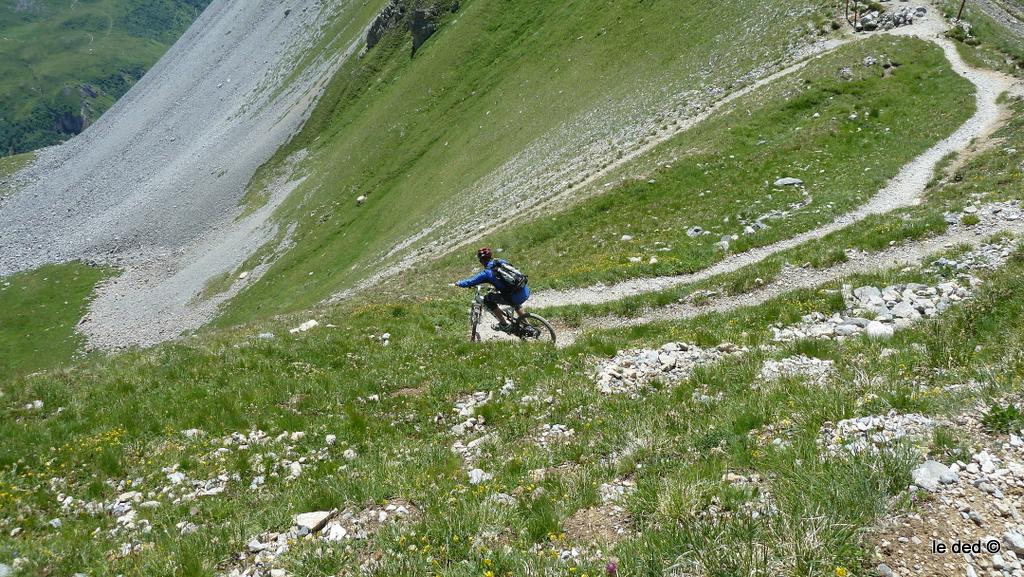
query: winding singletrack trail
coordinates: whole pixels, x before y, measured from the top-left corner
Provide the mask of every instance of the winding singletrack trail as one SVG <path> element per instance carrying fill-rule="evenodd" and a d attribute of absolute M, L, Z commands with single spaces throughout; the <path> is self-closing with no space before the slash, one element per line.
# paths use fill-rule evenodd
<path fill-rule="evenodd" d="M 650 310 L 637 317 L 606 316 L 585 319 L 578 328 L 558 327 L 558 346 L 563 347 L 571 344 L 586 331 L 636 326 L 658 322 L 688 319 L 707 314 L 727 312 L 739 308 L 757 306 L 788 292 L 798 289 L 809 289 L 852 275 L 921 264 L 923 259 L 944 249 L 959 245 L 976 246 L 989 237 L 999 233 L 1024 234 L 1024 221 L 1002 221 L 996 217 L 988 216 L 975 226 L 951 225 L 946 233 L 916 242 L 910 242 L 877 252 L 851 255 L 848 261 L 832 267 L 821 269 L 788 268 L 778 275 L 778 279 L 756 290 L 741 294 L 716 298 L 702 305 L 677 304 Z"/>
<path fill-rule="evenodd" d="M 932 12 L 928 19 L 916 21 L 914 25 L 897 29 L 885 33 L 912 36 L 936 43 L 942 48 L 954 71 L 975 85 L 977 110 L 974 115 L 951 135 L 944 139 L 903 167 L 893 179 L 863 206 L 823 226 L 775 243 L 730 256 L 709 267 L 693 273 L 673 276 L 635 279 L 609 286 L 601 285 L 567 290 L 537 292 L 531 302 L 534 309 L 573 304 L 601 304 L 644 293 L 658 291 L 732 272 L 799 245 L 816 240 L 861 221 L 871 215 L 882 214 L 918 203 L 940 160 L 947 155 L 964 151 L 974 139 L 990 135 L 1001 123 L 1001 108 L 997 101 L 1000 94 L 1009 91 L 1021 92 L 1021 85 L 1012 77 L 999 73 L 970 67 L 959 55 L 953 42 L 944 37 L 945 23 Z"/>

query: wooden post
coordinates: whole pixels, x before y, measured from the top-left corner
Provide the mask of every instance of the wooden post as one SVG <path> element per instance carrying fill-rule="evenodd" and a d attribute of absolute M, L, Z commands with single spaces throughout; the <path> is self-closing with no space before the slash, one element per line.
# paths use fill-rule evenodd
<path fill-rule="evenodd" d="M 966 0 L 962 0 L 961 5 L 959 9 L 957 17 L 957 21 L 960 21 L 962 16 L 963 11 L 966 3 Z"/>
<path fill-rule="evenodd" d="M 848 23 L 849 23 L 849 1 L 851 0 L 846 0 L 845 5 L 845 18 Z"/>

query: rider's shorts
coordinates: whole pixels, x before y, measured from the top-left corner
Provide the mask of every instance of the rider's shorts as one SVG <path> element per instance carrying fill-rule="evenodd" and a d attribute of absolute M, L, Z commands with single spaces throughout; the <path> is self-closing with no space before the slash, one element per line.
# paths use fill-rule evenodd
<path fill-rule="evenodd" d="M 515 306 L 506 296 L 499 292 L 494 291 L 487 294 L 484 298 L 484 304 L 489 308 L 495 308 L 500 305 L 509 306 Z"/>

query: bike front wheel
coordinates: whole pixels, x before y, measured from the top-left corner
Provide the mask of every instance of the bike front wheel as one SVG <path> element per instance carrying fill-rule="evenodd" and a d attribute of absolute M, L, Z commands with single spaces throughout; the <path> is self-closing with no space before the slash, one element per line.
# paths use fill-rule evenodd
<path fill-rule="evenodd" d="M 479 342 L 481 339 L 478 329 L 482 314 L 482 307 L 474 303 L 471 308 L 469 317 L 470 331 L 469 338 L 471 342 Z"/>
<path fill-rule="evenodd" d="M 550 342 L 553 343 L 556 341 L 556 335 L 554 329 L 547 320 L 540 316 L 532 313 L 527 313 L 521 321 L 522 325 L 519 337 L 526 341 Z"/>

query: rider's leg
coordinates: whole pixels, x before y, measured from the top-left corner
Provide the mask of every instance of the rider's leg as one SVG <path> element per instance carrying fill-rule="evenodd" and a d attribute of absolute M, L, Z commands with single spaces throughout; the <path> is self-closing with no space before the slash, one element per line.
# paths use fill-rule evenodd
<path fill-rule="evenodd" d="M 519 319 L 519 320 L 523 320 L 526 314 L 523 306 L 519 306 L 515 307 L 515 311 Z"/>
<path fill-rule="evenodd" d="M 499 306 L 496 302 L 490 301 L 489 299 L 485 299 L 485 305 L 488 310 L 501 325 L 505 325 L 508 324 L 509 320 L 506 316 L 501 310 Z"/>
<path fill-rule="evenodd" d="M 503 312 L 499 309 L 500 308 L 496 306 L 488 309 L 489 311 L 500 324 L 504 324 L 508 323 L 508 320 Z"/>

